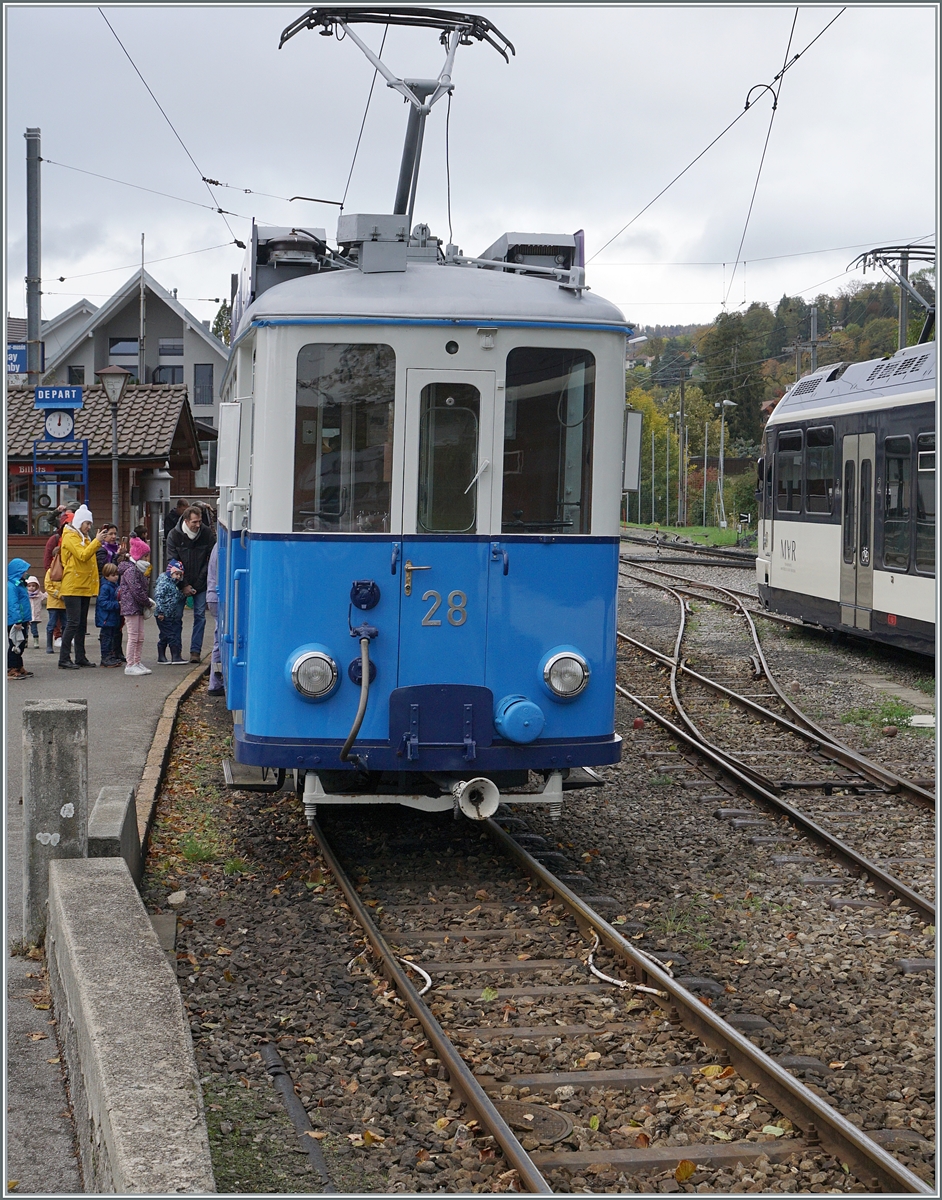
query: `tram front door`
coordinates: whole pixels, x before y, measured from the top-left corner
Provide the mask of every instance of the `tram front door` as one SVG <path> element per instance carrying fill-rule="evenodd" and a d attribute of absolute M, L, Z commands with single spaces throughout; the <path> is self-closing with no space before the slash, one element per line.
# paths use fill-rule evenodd
<path fill-rule="evenodd" d="M 399 569 L 401 591 L 398 687 L 445 682 L 460 685 L 484 686 L 489 556 L 489 532 L 495 481 L 493 419 L 496 378 L 494 372 L 411 369 L 407 372 L 405 459 L 403 478 L 403 536 Z"/>
<path fill-rule="evenodd" d="M 842 463 L 842 550 L 840 596 L 842 625 L 870 631 L 873 600 L 873 550 L 875 433 L 847 435 L 843 438 Z"/>

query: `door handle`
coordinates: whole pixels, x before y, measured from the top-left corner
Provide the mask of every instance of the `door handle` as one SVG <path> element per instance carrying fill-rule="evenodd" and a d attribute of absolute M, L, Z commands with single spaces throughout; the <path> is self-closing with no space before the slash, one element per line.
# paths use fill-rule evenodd
<path fill-rule="evenodd" d="M 404 567 L 404 595 L 411 596 L 412 580 L 411 576 L 413 571 L 421 571 L 432 570 L 431 566 L 417 566 L 412 564 L 411 561 L 407 560 Z"/>

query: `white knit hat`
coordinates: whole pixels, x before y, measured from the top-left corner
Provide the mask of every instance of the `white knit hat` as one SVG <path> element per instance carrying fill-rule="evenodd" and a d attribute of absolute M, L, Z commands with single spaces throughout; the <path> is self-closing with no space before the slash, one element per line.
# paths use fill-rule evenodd
<path fill-rule="evenodd" d="M 71 523 L 73 528 L 78 532 L 81 532 L 81 525 L 85 522 L 93 523 L 93 515 L 91 511 L 85 504 L 80 504 L 76 510 Z"/>

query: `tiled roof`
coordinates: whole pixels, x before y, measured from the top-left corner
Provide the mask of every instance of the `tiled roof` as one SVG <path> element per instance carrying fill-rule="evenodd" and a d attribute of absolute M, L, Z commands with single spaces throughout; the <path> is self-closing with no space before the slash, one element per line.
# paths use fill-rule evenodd
<path fill-rule="evenodd" d="M 8 315 L 7 322 L 7 343 L 20 343 L 26 341 L 28 336 L 27 321 L 25 318 L 14 318 Z"/>
<path fill-rule="evenodd" d="M 185 385 L 128 385 L 118 411 L 118 448 L 120 458 L 191 457 L 195 468 L 200 462 L 197 434 Z M 9 458 L 32 458 L 33 440 L 43 437 L 44 412 L 34 408 L 34 389 L 27 387 L 9 387 L 7 394 L 7 452 Z M 83 388 L 84 407 L 75 413 L 76 436 L 89 440 L 89 458 L 110 458 L 112 450 L 111 409 L 102 385 Z"/>

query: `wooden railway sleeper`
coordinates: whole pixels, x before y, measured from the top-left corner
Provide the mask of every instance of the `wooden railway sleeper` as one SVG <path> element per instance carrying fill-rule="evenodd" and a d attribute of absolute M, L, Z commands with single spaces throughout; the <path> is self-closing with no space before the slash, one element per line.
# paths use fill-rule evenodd
<path fill-rule="evenodd" d="M 492 817 L 484 823 L 490 835 L 530 874 L 561 900 L 578 923 L 594 930 L 600 940 L 624 960 L 633 962 L 643 981 L 667 993 L 667 999 L 653 998 L 671 1022 L 675 1018 L 708 1046 L 727 1054 L 736 1072 L 760 1085 L 763 1096 L 802 1130 L 813 1125 L 824 1149 L 846 1163 L 862 1179 L 877 1179 L 877 1190 L 933 1195 L 933 1189 L 813 1092 L 674 980 L 660 966 L 640 956 L 632 944 L 530 856 Z M 547 1154 L 539 1154 L 536 1161 L 545 1166 L 563 1165 Z M 677 735 L 687 741 L 687 735 L 675 728 Z M 614 1151 L 603 1151 L 607 1161 Z"/>

